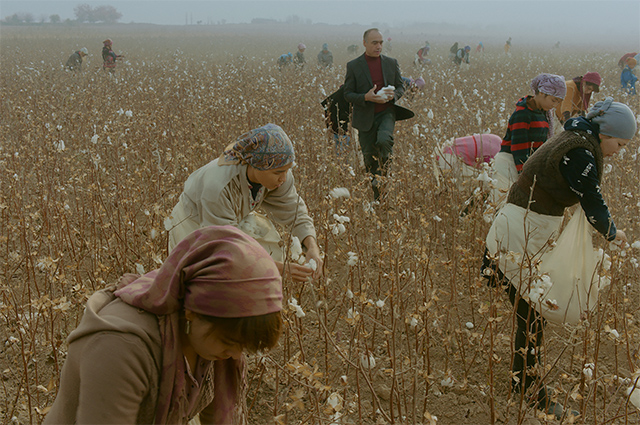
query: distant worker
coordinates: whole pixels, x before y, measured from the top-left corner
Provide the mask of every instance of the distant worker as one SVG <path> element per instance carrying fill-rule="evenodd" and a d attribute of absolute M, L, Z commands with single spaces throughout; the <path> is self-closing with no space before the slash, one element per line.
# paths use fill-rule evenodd
<path fill-rule="evenodd" d="M 479 42 L 478 46 L 476 48 L 476 52 L 479 53 L 484 53 L 485 48 L 482 42 Z"/>
<path fill-rule="evenodd" d="M 630 95 L 636 95 L 636 89 L 635 85 L 638 79 L 638 77 L 634 74 L 633 70 L 637 64 L 637 59 L 631 57 L 626 60 L 626 64 L 621 74 L 621 84 L 622 90 L 626 93 Z"/>
<path fill-rule="evenodd" d="M 562 124 L 571 117 L 584 116 L 589 108 L 589 104 L 592 93 L 599 92 L 599 88 L 601 84 L 601 76 L 596 72 L 588 72 L 583 76 L 579 76 L 566 82 L 567 91 L 562 104 L 556 108 L 556 116 Z"/>
<path fill-rule="evenodd" d="M 622 69 L 626 66 L 626 59 L 634 57 L 639 54 L 636 52 L 625 53 L 619 60 L 618 63 L 618 67 Z"/>
<path fill-rule="evenodd" d="M 470 46 L 466 46 L 463 48 L 461 48 L 457 50 L 456 54 L 453 59 L 453 61 L 456 66 L 460 66 L 462 63 L 469 64 L 470 62 L 470 50 L 471 50 Z"/>
<path fill-rule="evenodd" d="M 322 50 L 318 53 L 317 58 L 318 62 L 318 66 L 322 68 L 329 68 L 333 66 L 333 56 L 331 52 L 329 51 L 327 42 L 322 45 Z"/>
<path fill-rule="evenodd" d="M 117 55 L 112 49 L 113 43 L 111 39 L 106 39 L 103 43 L 102 55 L 103 61 L 103 70 L 113 73 L 115 72 L 116 65 L 116 61 L 125 56 L 121 55 Z"/>
<path fill-rule="evenodd" d="M 339 89 L 321 102 L 324 110 L 325 119 L 325 123 L 334 142 L 335 146 L 335 153 L 339 156 L 347 151 L 350 144 L 349 128 L 348 127 L 350 120 L 351 106 L 344 97 L 344 85 L 341 85 Z"/>
<path fill-rule="evenodd" d="M 427 58 L 427 56 L 430 50 L 430 42 L 426 41 L 424 46 L 420 48 L 417 52 L 415 56 L 414 63 L 416 66 L 421 65 L 430 64 L 431 60 Z"/>
<path fill-rule="evenodd" d="M 512 38 L 510 36 L 506 42 L 505 41 L 504 50 L 505 54 L 509 55 L 510 53 L 511 46 L 511 42 Z"/>
<path fill-rule="evenodd" d="M 456 56 L 457 52 L 459 49 L 459 44 L 460 43 L 456 42 L 450 47 L 449 53 L 449 57 L 453 62 L 454 57 Z"/>
<path fill-rule="evenodd" d="M 306 45 L 302 43 L 298 43 L 298 50 L 295 55 L 293 59 L 294 64 L 296 64 L 299 68 L 303 68 L 306 62 L 304 55 L 304 51 L 306 50 Z"/>
<path fill-rule="evenodd" d="M 75 71 L 82 72 L 82 63 L 84 57 L 88 56 L 88 50 L 85 46 L 79 50 L 73 53 L 68 59 L 64 67 L 70 71 Z"/>
<path fill-rule="evenodd" d="M 291 64 L 293 60 L 293 56 L 291 52 L 284 54 L 283 54 L 278 58 L 277 63 L 280 70 L 281 70 Z"/>

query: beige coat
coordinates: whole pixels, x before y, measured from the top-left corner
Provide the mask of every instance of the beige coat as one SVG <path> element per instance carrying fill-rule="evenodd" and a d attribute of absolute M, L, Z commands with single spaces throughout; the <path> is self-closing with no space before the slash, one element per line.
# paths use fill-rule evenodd
<path fill-rule="evenodd" d="M 308 236 L 316 236 L 315 229 L 305 203 L 296 191 L 293 173 L 289 170 L 284 184 L 274 190 L 268 190 L 263 187 L 254 202 L 247 177 L 247 165 L 218 165 L 218 158 L 197 170 L 189 176 L 174 211 L 183 211 L 187 218 L 179 217 L 172 217 L 172 228 L 170 232 L 169 250 L 185 236 L 197 228 L 213 225 L 231 225 L 236 226 L 253 211 L 261 208 L 272 221 L 286 227 L 292 226 L 291 233 L 302 241 Z"/>
<path fill-rule="evenodd" d="M 111 291 L 105 290 L 96 293 L 88 300 L 85 312 L 78 328 L 70 334 L 68 354 L 61 375 L 60 387 L 56 399 L 43 424 L 145 424 L 154 423 L 158 386 L 162 361 L 162 353 L 157 316 L 131 306 L 116 298 Z M 201 423 L 212 423 L 213 375 L 211 366 L 202 383 L 199 400 L 189 418 L 172 418 L 172 422 L 185 424 L 200 411 Z"/>

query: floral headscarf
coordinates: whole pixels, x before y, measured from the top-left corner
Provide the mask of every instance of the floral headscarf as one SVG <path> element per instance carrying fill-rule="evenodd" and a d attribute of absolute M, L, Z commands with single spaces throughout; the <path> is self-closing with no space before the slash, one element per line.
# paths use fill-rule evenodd
<path fill-rule="evenodd" d="M 166 423 L 176 412 L 171 410 L 179 409 L 180 416 L 186 416 L 197 400 L 197 394 L 192 394 L 186 389 L 185 371 L 180 336 L 179 315 L 185 308 L 202 315 L 231 318 L 255 316 L 281 311 L 282 305 L 282 288 L 280 275 L 272 258 L 254 239 L 232 226 L 211 226 L 196 230 L 179 243 L 172 251 L 161 267 L 142 276 L 125 275 L 118 285 L 115 295 L 128 304 L 158 315 L 163 352 L 163 360 L 156 411 L 156 423 Z M 225 424 L 233 422 L 235 408 L 240 394 L 241 383 L 242 360 L 228 359 L 214 362 L 214 396 L 216 423 Z M 177 402 L 190 396 L 186 404 Z"/>
<path fill-rule="evenodd" d="M 292 142 L 281 127 L 274 124 L 267 124 L 242 135 L 233 143 L 227 147 L 217 163 L 220 165 L 228 165 L 241 163 L 250 165 L 259 170 L 266 170 L 280 168 L 295 161 L 295 156 Z"/>
<path fill-rule="evenodd" d="M 534 78 L 531 83 L 531 87 L 534 91 L 564 99 L 566 92 L 566 84 L 563 76 L 545 73 L 543 73 Z"/>

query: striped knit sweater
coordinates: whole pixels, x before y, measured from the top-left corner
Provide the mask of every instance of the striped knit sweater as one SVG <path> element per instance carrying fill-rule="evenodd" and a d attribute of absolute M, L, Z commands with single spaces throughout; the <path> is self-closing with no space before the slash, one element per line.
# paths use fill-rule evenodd
<path fill-rule="evenodd" d="M 512 153 L 517 171 L 520 173 L 525 162 L 533 153 L 538 148 L 549 138 L 549 124 L 546 112 L 541 110 L 533 110 L 528 107 L 526 103 L 527 99 L 532 96 L 528 96 L 520 99 L 516 104 L 516 108 L 509 120 L 507 131 L 503 139 L 501 147 L 501 152 Z"/>

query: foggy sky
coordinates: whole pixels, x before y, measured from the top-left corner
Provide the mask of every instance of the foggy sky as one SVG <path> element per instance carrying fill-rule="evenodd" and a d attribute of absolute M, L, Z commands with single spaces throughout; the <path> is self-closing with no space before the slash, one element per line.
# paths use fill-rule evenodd
<path fill-rule="evenodd" d="M 542 34 L 548 37 L 566 38 L 585 41 L 603 39 L 616 40 L 631 48 L 640 48 L 640 0 L 611 0 L 589 1 L 560 0 L 550 1 L 518 0 L 490 1 L 481 0 L 415 1 L 392 0 L 376 1 L 325 1 L 309 0 L 287 1 L 259 0 L 210 1 L 144 0 L 80 0 L 76 1 L 44 0 L 0 0 L 0 15 L 2 19 L 15 13 L 31 12 L 37 21 L 56 13 L 63 19 L 75 19 L 73 8 L 79 4 L 87 3 L 93 6 L 112 5 L 123 15 L 121 23 L 149 23 L 167 25 L 183 25 L 187 22 L 220 23 L 247 23 L 256 17 L 285 21 L 289 16 L 297 15 L 304 21 L 310 20 L 314 23 L 371 25 L 375 23 L 382 23 L 397 28 L 414 23 L 442 23 L 463 25 L 478 28 L 499 28 L 525 38 L 527 34 L 534 36 Z"/>

